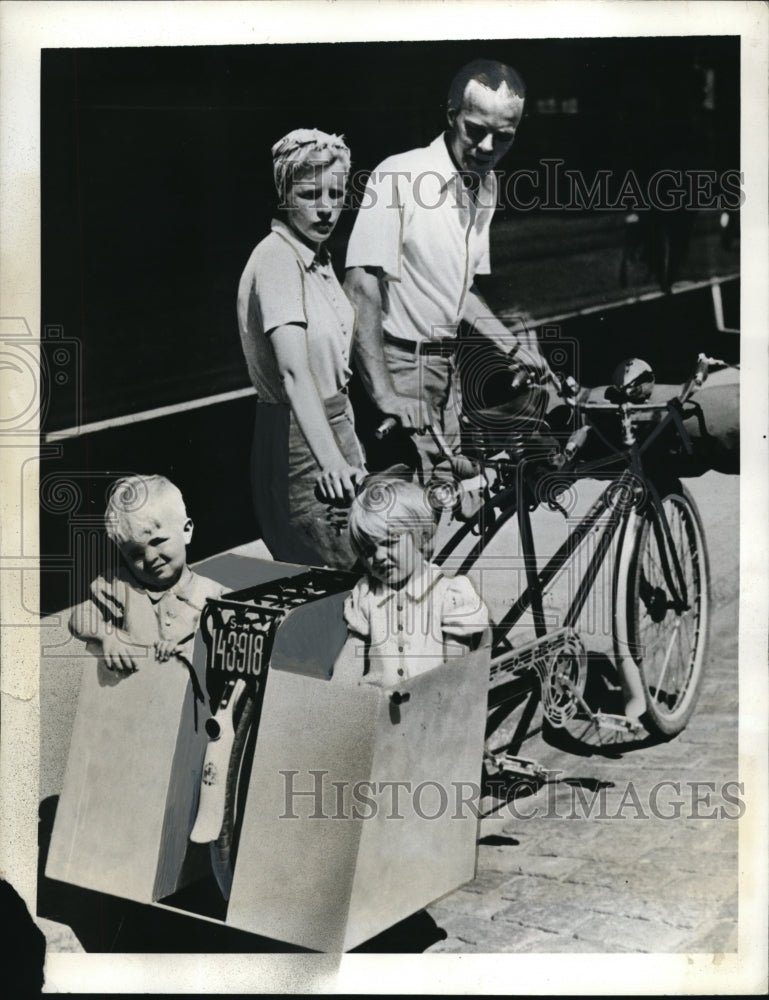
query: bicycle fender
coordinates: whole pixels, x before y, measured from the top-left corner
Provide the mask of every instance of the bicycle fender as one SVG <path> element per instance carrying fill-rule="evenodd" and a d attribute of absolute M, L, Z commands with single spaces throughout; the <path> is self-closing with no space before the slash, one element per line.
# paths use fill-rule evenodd
<path fill-rule="evenodd" d="M 220 735 L 210 741 L 206 750 L 201 777 L 200 794 L 196 819 L 189 837 L 190 841 L 197 843 L 206 843 L 214 841 L 220 836 L 224 817 L 227 770 L 235 735 L 233 716 L 235 708 L 246 686 L 245 681 L 240 678 L 236 683 L 232 694 L 223 710 L 219 710 L 213 717 L 218 724 Z"/>

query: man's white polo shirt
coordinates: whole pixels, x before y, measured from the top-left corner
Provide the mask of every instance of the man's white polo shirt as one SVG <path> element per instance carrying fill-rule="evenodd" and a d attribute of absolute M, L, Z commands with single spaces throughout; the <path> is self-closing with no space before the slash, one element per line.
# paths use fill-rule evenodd
<path fill-rule="evenodd" d="M 349 242 L 346 267 L 379 267 L 387 280 L 383 305 L 383 329 L 393 336 L 412 341 L 454 337 L 474 275 L 490 272 L 489 229 L 497 197 L 497 180 L 492 171 L 483 178 L 474 203 L 449 155 L 442 133 L 428 146 L 386 158 L 369 178 Z"/>

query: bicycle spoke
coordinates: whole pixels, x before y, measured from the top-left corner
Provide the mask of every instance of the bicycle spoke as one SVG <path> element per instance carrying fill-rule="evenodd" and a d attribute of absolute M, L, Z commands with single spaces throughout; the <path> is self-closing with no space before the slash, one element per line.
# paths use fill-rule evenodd
<path fill-rule="evenodd" d="M 688 644 L 688 648 L 690 649 L 694 648 L 692 642 L 692 636 L 689 627 L 688 619 L 686 616 L 682 616 L 681 620 L 683 628 L 686 634 L 686 643 Z"/>
<path fill-rule="evenodd" d="M 675 733 L 684 725 L 692 706 L 702 668 L 703 644 L 705 640 L 707 565 L 702 536 L 689 500 L 676 492 L 663 499 L 662 513 L 668 524 L 658 521 L 659 512 L 650 511 L 642 528 L 634 572 L 633 605 L 629 612 L 631 649 L 640 669 L 647 695 L 651 722 L 662 733 Z"/>
<path fill-rule="evenodd" d="M 660 675 L 657 684 L 657 692 L 658 696 L 663 687 L 664 682 L 670 660 L 672 651 L 678 635 L 680 623 L 680 619 L 678 619 L 674 628 L 674 633 L 667 647 Z"/>
<path fill-rule="evenodd" d="M 657 570 L 656 579 L 664 583 L 665 578 L 663 570 L 661 565 L 652 555 L 650 549 L 647 554 L 649 560 Z"/>

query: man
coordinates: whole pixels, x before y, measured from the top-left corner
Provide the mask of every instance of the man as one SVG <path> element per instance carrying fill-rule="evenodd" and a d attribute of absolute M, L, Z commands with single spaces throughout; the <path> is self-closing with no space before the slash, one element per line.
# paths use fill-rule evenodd
<path fill-rule="evenodd" d="M 493 314 L 473 286 L 475 274 L 489 273 L 489 229 L 498 195 L 494 168 L 511 146 L 524 113 L 525 85 L 516 70 L 497 61 L 477 60 L 461 69 L 450 85 L 447 110 L 448 130 L 428 146 L 386 158 L 371 176 L 348 244 L 346 289 L 358 309 L 358 326 L 355 349 L 359 372 L 372 399 L 381 412 L 396 418 L 407 431 L 416 432 L 433 426 L 452 449 L 459 441 L 459 403 L 453 384 L 453 357 L 460 320 L 512 359 L 519 350 L 518 339 Z M 442 458 L 435 434 L 414 434 L 424 474 Z"/>

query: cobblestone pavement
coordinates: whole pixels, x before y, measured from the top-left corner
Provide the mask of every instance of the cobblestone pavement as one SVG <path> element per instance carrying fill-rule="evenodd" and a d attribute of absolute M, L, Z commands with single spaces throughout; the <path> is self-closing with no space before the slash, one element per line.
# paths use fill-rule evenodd
<path fill-rule="evenodd" d="M 728 952 L 737 950 L 738 803 L 737 774 L 737 650 L 738 548 L 736 536 L 739 480 L 711 473 L 689 485 L 701 510 L 710 553 L 713 613 L 705 677 L 698 706 L 686 730 L 670 742 L 644 746 L 611 756 L 600 750 L 584 757 L 568 754 L 547 743 L 537 730 L 519 751 L 548 769 L 548 779 L 535 794 L 509 802 L 484 799 L 487 816 L 482 822 L 476 880 L 431 906 L 428 912 L 447 936 L 429 947 L 428 952 Z"/>

